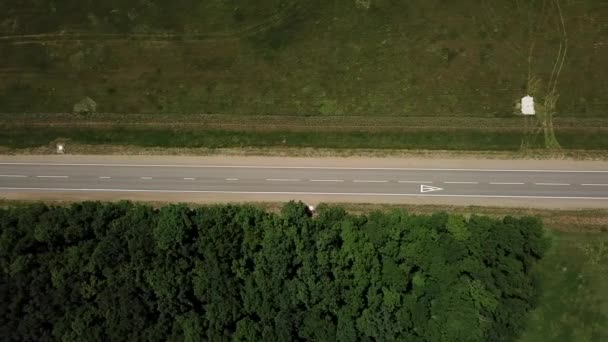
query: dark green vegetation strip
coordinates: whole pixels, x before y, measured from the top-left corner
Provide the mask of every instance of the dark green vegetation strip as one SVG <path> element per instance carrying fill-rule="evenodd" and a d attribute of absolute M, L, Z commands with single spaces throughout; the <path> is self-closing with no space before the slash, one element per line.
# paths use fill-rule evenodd
<path fill-rule="evenodd" d="M 17 149 L 47 146 L 57 139 L 71 141 L 76 143 L 98 145 L 102 144 L 119 145 L 129 145 L 143 147 L 180 147 L 193 148 L 197 147 L 214 148 L 247 147 L 301 147 L 347 149 L 367 148 L 382 149 L 419 149 L 487 151 L 491 150 L 508 151 L 516 151 L 522 147 L 521 133 L 508 131 L 454 130 L 399 132 L 345 132 L 339 131 L 331 132 L 255 131 L 240 131 L 226 130 L 147 128 L 97 128 L 37 127 L 2 125 L 0 137 L 0 146 Z M 557 134 L 565 149 L 582 149 L 595 150 L 608 149 L 608 135 L 602 132 L 585 135 L 564 131 Z M 539 137 L 534 139 L 528 139 L 527 148 L 543 147 L 542 142 Z"/>
<path fill-rule="evenodd" d="M 135 145 L 145 147 L 206 147 L 211 148 L 234 147 L 275 147 L 279 146 L 292 147 L 355 148 L 375 148 L 384 149 L 407 148 L 417 148 L 463 150 L 516 150 L 520 144 L 517 133 L 504 132 L 487 134 L 480 131 L 466 131 L 385 133 L 351 132 L 270 132 L 206 130 L 193 130 L 181 129 L 177 130 L 148 128 L 144 129 L 130 128 L 97 129 L 65 128 L 22 128 L 13 127 L 5 129 L 0 137 L 0 145 L 15 148 L 24 148 L 46 145 L 58 138 L 68 139 L 76 143 L 92 144 Z"/>
<path fill-rule="evenodd" d="M 529 217 L 496 219 L 443 214 L 417 216 L 398 210 L 388 213 L 375 212 L 365 216 L 350 215 L 338 207 L 322 207 L 313 219 L 302 204 L 286 204 L 279 215 L 251 207 L 215 206 L 192 209 L 182 206 L 170 206 L 159 209 L 126 203 L 106 204 L 87 202 L 66 207 L 24 206 L 0 210 L 0 333 L 4 340 L 186 340 L 190 341 L 211 340 L 285 341 L 296 340 L 333 341 L 377 340 L 438 341 L 484 341 L 513 340 L 526 325 L 526 313 L 534 307 L 540 291 L 531 273 L 547 246 L 540 221 Z"/>

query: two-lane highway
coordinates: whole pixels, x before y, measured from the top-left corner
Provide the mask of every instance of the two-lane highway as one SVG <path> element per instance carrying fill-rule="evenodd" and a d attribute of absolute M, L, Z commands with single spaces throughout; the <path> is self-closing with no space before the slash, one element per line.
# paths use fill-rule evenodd
<path fill-rule="evenodd" d="M 270 201 L 292 199 L 316 202 L 324 201 L 469 204 L 576 207 L 608 207 L 608 169 L 597 163 L 587 168 L 585 163 L 570 165 L 566 168 L 545 168 L 534 162 L 523 162 L 517 167 L 500 167 L 508 164 L 488 161 L 488 168 L 478 161 L 471 167 L 461 167 L 463 162 L 445 161 L 446 167 L 437 167 L 425 161 L 397 160 L 387 163 L 378 158 L 347 163 L 337 160 L 309 160 L 285 158 L 282 165 L 275 159 L 270 162 L 264 158 L 246 159 L 198 158 L 182 159 L 167 157 L 148 158 L 84 157 L 64 157 L 0 158 L 0 198 L 46 198 L 50 195 L 86 199 L 139 199 L 179 201 L 222 200 L 236 201 L 259 200 Z"/>

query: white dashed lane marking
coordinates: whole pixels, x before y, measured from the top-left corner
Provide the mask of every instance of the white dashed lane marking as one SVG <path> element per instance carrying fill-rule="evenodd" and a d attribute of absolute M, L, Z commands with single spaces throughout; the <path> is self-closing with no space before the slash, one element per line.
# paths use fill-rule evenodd
<path fill-rule="evenodd" d="M 423 180 L 425 181 L 405 180 L 400 180 L 396 183 L 413 184 L 432 184 L 434 181 Z M 331 182 L 340 183 L 345 182 L 345 180 L 339 179 L 309 179 L 308 182 Z M 570 186 L 573 184 L 565 183 L 540 183 L 532 183 L 537 186 Z M 527 183 L 521 182 L 489 182 L 490 185 L 524 185 Z M 353 180 L 354 183 L 388 183 L 388 180 Z M 69 176 L 63 175 L 40 175 L 34 177 L 39 178 L 51 178 L 64 179 L 69 178 Z M 298 179 L 282 179 L 273 178 L 265 180 L 272 182 L 298 182 L 302 180 Z M 465 181 L 445 181 L 444 184 L 472 184 L 470 185 L 480 184 L 479 182 Z M 608 187 L 608 183 L 584 183 L 579 186 L 596 187 Z M 30 176 L 26 175 L 0 174 L 0 178 L 27 178 Z M 225 181 L 239 181 L 239 178 L 226 178 Z M 108 176 L 99 176 L 98 179 L 112 179 Z M 190 177 L 184 177 L 183 180 L 196 180 L 196 178 Z M 154 179 L 151 177 L 139 177 L 143 180 L 149 180 Z"/>
<path fill-rule="evenodd" d="M 386 183 L 389 181 L 383 180 L 353 180 L 354 183 Z"/>

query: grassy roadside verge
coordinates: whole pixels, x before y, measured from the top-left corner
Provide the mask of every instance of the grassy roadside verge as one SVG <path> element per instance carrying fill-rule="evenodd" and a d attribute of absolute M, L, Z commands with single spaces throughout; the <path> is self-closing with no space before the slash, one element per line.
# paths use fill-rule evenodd
<path fill-rule="evenodd" d="M 339 205 L 349 211 L 355 213 L 366 213 L 372 211 L 378 210 L 382 211 L 397 208 L 402 208 L 410 212 L 418 214 L 429 214 L 437 212 L 445 211 L 452 214 L 460 214 L 466 216 L 476 214 L 497 217 L 503 217 L 507 215 L 516 216 L 536 216 L 542 219 L 546 228 L 552 231 L 556 231 L 566 233 L 608 233 L 608 209 L 553 210 L 549 209 L 517 208 L 488 207 L 474 206 L 454 206 L 432 205 L 413 205 L 401 204 L 397 205 L 379 204 L 362 204 L 344 203 Z"/>
<path fill-rule="evenodd" d="M 226 114 L 190 114 L 168 113 L 164 114 L 142 113 L 99 113 L 79 115 L 70 113 L 0 113 L 0 123 L 30 125 L 40 127 L 54 125 L 73 127 L 100 127 L 116 125 L 147 127 L 210 127 L 215 129 L 228 128 L 235 130 L 243 129 L 256 130 L 287 129 L 296 131 L 325 130 L 354 131 L 364 129 L 368 131 L 384 131 L 460 129 L 470 129 L 502 131 L 508 130 L 521 132 L 524 127 L 538 125 L 538 119 L 518 116 L 496 118 L 490 117 L 456 117 L 422 116 L 414 117 L 358 115 L 270 115 L 266 114 L 250 115 Z M 600 129 L 608 129 L 608 119 L 599 117 L 589 118 L 555 117 L 553 121 L 553 128 L 559 130 L 577 130 L 585 132 Z"/>
<path fill-rule="evenodd" d="M 437 212 L 445 211 L 451 214 L 457 214 L 468 216 L 475 214 L 495 217 L 514 216 L 536 216 L 543 220 L 545 226 L 548 230 L 563 233 L 578 233 L 582 234 L 599 233 L 608 235 L 608 209 L 589 209 L 569 210 L 495 207 L 467 206 L 425 205 L 401 204 L 341 203 L 332 203 L 331 206 L 339 206 L 354 214 L 365 214 L 375 211 L 389 211 L 395 209 L 402 209 L 415 214 L 427 215 Z M 279 212 L 284 203 L 276 202 L 247 202 L 247 203 L 268 211 Z M 0 207 L 27 205 L 39 201 L 33 200 L 13 200 L 0 198 Z M 69 200 L 64 201 L 48 200 L 42 202 L 55 205 L 68 205 L 74 202 Z M 174 202 L 142 201 L 157 208 Z M 196 207 L 208 206 L 211 204 L 189 203 L 189 206 Z"/>
<path fill-rule="evenodd" d="M 131 145 L 144 147 L 189 148 L 203 147 L 212 148 L 247 147 L 307 147 L 345 149 L 354 148 L 398 149 L 415 149 L 472 150 L 516 150 L 520 144 L 518 132 L 484 132 L 472 130 L 447 131 L 385 132 L 380 133 L 360 132 L 339 132 L 239 131 L 195 129 L 139 128 L 76 128 L 56 127 L 34 128 L 26 126 L 3 127 L 4 132 L 0 137 L 0 145 L 17 149 L 46 145 L 59 138 L 82 144 L 99 145 L 103 144 L 122 145 Z"/>
<path fill-rule="evenodd" d="M 15 150 L 48 145 L 59 138 L 76 144 L 132 146 L 170 148 L 240 148 L 249 147 L 266 148 L 271 147 L 298 148 L 357 149 L 416 149 L 462 151 L 518 151 L 522 143 L 522 133 L 517 131 L 465 130 L 422 130 L 395 132 L 337 131 L 321 132 L 280 130 L 266 131 L 175 128 L 93 127 L 65 127 L 59 126 L 37 127 L 4 124 L 0 126 L 3 132 L 0 136 L 0 146 Z M 608 150 L 608 134 L 601 132 L 582 134 L 580 132 L 558 131 L 557 135 L 564 149 L 599 150 Z M 528 137 L 527 148 L 542 148 L 541 137 Z"/>

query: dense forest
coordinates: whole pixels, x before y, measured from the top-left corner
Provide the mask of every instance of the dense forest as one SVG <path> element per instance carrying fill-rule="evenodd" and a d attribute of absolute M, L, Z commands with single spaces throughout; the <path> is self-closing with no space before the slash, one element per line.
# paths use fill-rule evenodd
<path fill-rule="evenodd" d="M 39 204 L 0 209 L 0 340 L 5 341 L 206 341 L 394 341 L 512 341 L 523 328 L 525 315 L 535 304 L 539 289 L 530 270 L 543 255 L 547 245 L 539 219 L 509 217 L 497 219 L 481 216 L 465 217 L 440 213 L 429 216 L 414 215 L 400 210 L 359 215 L 349 214 L 339 207 L 322 206 L 313 216 L 302 203 L 287 203 L 279 214 L 248 206 L 212 206 L 192 209 L 178 204 L 157 209 L 140 204 L 84 202 L 65 207 L 55 207 Z"/>

